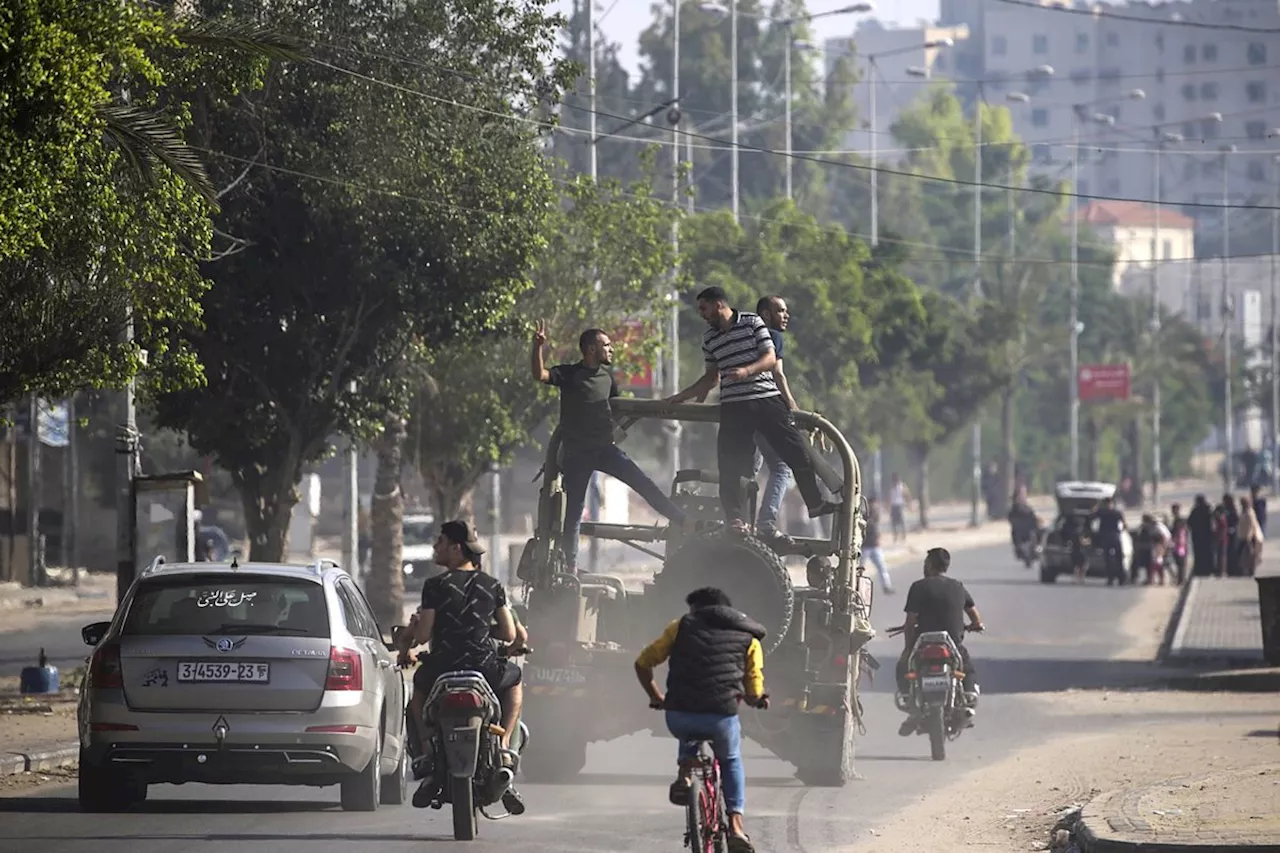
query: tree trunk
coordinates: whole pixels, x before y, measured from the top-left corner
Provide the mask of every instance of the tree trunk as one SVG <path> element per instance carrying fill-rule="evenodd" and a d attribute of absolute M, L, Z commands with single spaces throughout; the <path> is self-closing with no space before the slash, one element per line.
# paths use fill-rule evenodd
<path fill-rule="evenodd" d="M 928 515 L 929 501 L 929 473 L 928 466 L 929 448 L 925 445 L 919 445 L 914 448 L 917 462 L 917 487 L 915 497 L 917 502 L 919 526 L 923 530 L 928 529 L 929 525 Z"/>
<path fill-rule="evenodd" d="M 1015 403 L 1017 383 L 1016 378 L 1002 392 L 1002 447 L 999 465 L 999 490 L 993 508 L 995 518 L 1003 518 L 1007 516 L 1010 506 L 1010 501 L 1016 487 L 1016 479 L 1015 418 L 1016 414 Z"/>
<path fill-rule="evenodd" d="M 263 476 L 253 473 L 246 475 L 233 473 L 233 480 L 241 496 L 245 517 L 246 531 L 250 541 L 249 560 L 256 562 L 283 562 L 287 560 L 291 514 L 300 497 L 297 486 L 298 475 L 290 477 L 290 472 L 296 474 L 298 466 L 286 465 L 279 467 L 275 476 Z"/>
<path fill-rule="evenodd" d="M 404 419 L 392 414 L 384 422 L 384 434 L 376 446 L 377 464 L 370 513 L 371 537 L 371 553 L 369 570 L 365 583 L 365 593 L 380 625 L 387 627 L 402 623 L 404 606 L 403 539 L 404 495 L 401 482 L 404 443 L 406 434 Z"/>
<path fill-rule="evenodd" d="M 1129 502 L 1134 508 L 1141 508 L 1144 503 L 1144 459 L 1142 433 L 1142 419 L 1139 415 L 1134 417 L 1130 425 L 1130 443 L 1131 458 L 1128 466 L 1132 480 Z"/>
<path fill-rule="evenodd" d="M 446 480 L 435 480 L 430 485 L 436 501 L 436 508 L 442 521 L 459 519 L 469 521 L 474 521 L 473 492 L 476 480 L 473 479 L 465 483 Z"/>

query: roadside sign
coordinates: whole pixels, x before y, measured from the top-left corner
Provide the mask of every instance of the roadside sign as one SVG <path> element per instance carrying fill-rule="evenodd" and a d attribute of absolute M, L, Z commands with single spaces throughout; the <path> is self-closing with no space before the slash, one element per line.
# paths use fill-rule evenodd
<path fill-rule="evenodd" d="M 1128 400 L 1130 396 L 1131 377 L 1129 364 L 1092 364 L 1079 366 L 1078 375 L 1078 399 L 1082 402 L 1098 400 Z"/>

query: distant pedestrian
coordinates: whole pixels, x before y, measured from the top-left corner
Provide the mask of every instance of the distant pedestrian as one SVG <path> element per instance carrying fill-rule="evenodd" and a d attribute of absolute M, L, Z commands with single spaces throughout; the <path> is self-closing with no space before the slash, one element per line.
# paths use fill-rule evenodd
<path fill-rule="evenodd" d="M 886 565 L 882 548 L 880 527 L 881 521 L 879 502 L 874 496 L 867 499 L 868 509 L 863 543 L 862 556 L 864 563 L 869 561 L 876 570 L 879 577 L 882 590 L 887 594 L 894 594 L 894 589 L 890 575 Z"/>
<path fill-rule="evenodd" d="M 1267 526 L 1267 498 L 1261 494 L 1261 490 L 1259 486 L 1255 484 L 1250 488 L 1250 500 L 1263 538 L 1265 539 Z"/>
<path fill-rule="evenodd" d="M 1116 508 L 1113 498 L 1106 498 L 1101 503 L 1100 507 L 1093 517 L 1096 531 L 1093 540 L 1100 551 L 1104 554 L 1107 568 L 1107 586 L 1117 585 L 1124 586 L 1126 579 L 1121 534 L 1126 525 L 1123 513 Z"/>
<path fill-rule="evenodd" d="M 900 475 L 896 472 L 891 475 L 891 483 L 889 491 L 890 519 L 895 542 L 906 539 L 906 528 L 905 515 L 911 500 L 910 492 L 902 481 Z"/>
<path fill-rule="evenodd" d="M 1193 576 L 1207 577 L 1216 573 L 1214 558 L 1214 521 L 1213 510 L 1204 494 L 1197 494 L 1194 500 L 1193 507 L 1187 518 L 1187 523 L 1194 560 L 1193 569 Z"/>
<path fill-rule="evenodd" d="M 1190 534 L 1188 520 L 1182 516 L 1180 504 L 1175 503 L 1171 507 L 1172 518 L 1170 528 L 1172 539 L 1171 545 L 1172 557 L 1176 575 L 1176 582 L 1180 587 L 1186 580 Z"/>
<path fill-rule="evenodd" d="M 1230 493 L 1225 493 L 1215 512 L 1214 534 L 1216 574 L 1220 576 L 1236 576 L 1238 567 L 1237 531 L 1239 516 L 1234 498 Z"/>
<path fill-rule="evenodd" d="M 1253 576 L 1261 556 L 1263 545 L 1263 534 L 1250 499 L 1242 497 L 1237 533 L 1237 570 L 1240 576 Z"/>

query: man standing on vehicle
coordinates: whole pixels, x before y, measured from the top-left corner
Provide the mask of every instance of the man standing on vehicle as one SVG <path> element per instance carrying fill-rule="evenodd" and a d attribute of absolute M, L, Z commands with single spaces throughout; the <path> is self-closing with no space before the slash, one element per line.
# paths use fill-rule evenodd
<path fill-rule="evenodd" d="M 964 616 L 969 616 L 968 630 L 979 632 L 984 630 L 982 620 L 973 600 L 962 583 L 946 575 L 952 558 L 948 550 L 934 547 L 927 552 L 923 566 L 924 577 L 914 582 L 908 591 L 904 608 L 904 649 L 896 668 L 897 686 L 901 695 L 909 693 L 910 686 L 907 678 L 909 659 L 917 637 L 924 633 L 946 631 L 959 649 L 963 670 L 966 711 L 970 718 L 975 715 L 979 689 L 972 659 L 963 641 L 966 628 Z M 921 721 L 918 716 L 912 715 L 900 726 L 899 735 L 906 736 L 915 734 Z"/>
<path fill-rule="evenodd" d="M 473 525 L 463 520 L 444 522 L 434 545 L 434 562 L 446 570 L 423 584 L 421 606 L 400 638 L 400 666 L 411 664 L 410 649 L 430 642 L 430 651 L 413 675 L 414 688 L 410 709 L 424 750 L 432 738 L 423 714 L 425 701 L 437 678 L 445 672 L 468 670 L 482 673 L 502 704 L 502 747 L 509 750 L 510 739 L 517 726 L 522 703 L 521 669 L 498 654 L 491 637 L 511 644 L 518 636 L 503 584 L 481 569 L 481 556 L 486 552 Z M 414 794 L 413 805 L 420 808 L 428 806 L 441 781 L 428 775 Z M 514 790 L 509 789 L 502 800 L 510 813 L 521 813 L 525 808 Z"/>
<path fill-rule="evenodd" d="M 762 460 L 769 473 L 756 521 L 757 535 L 768 544 L 789 542 L 790 538 L 778 528 L 778 519 L 787 490 L 793 479 L 791 471 L 760 433 L 756 433 L 755 440 L 757 451 L 754 468 L 758 473 Z M 777 296 L 765 296 L 757 302 L 757 312 L 766 325 L 773 344 L 777 361 L 772 372 L 782 398 L 790 411 L 795 412 L 798 408 L 783 369 L 784 334 L 789 322 L 789 311 L 785 300 Z"/>
<path fill-rule="evenodd" d="M 709 324 L 702 343 L 706 373 L 691 386 L 666 401 L 673 404 L 704 395 L 720 385 L 720 424 L 718 434 L 718 463 L 721 499 L 727 522 L 740 534 L 750 530 L 743 509 L 743 480 L 751 476 L 755 434 L 760 433 L 787 466 L 791 468 L 811 518 L 832 514 L 840 507 L 837 502 L 824 500 L 802 435 L 772 373 L 777 363 L 775 348 L 765 323 L 758 315 L 729 308 L 726 293 L 719 287 L 708 287 L 697 296 L 698 313 Z"/>
<path fill-rule="evenodd" d="M 579 343 L 582 359 L 576 363 L 545 367 L 543 350 L 548 338 L 545 321 L 540 321 L 532 339 L 531 370 L 534 380 L 560 388 L 560 460 L 566 500 L 563 542 L 568 571 L 576 572 L 580 525 L 588 487 L 593 473 L 597 471 L 613 476 L 637 492 L 656 511 L 678 525 L 685 524 L 686 515 L 615 443 L 613 418 L 609 400 L 618 395 L 617 385 L 609 368 L 612 364 L 613 346 L 609 336 L 600 329 L 588 329 L 580 335 Z"/>
<path fill-rule="evenodd" d="M 768 708 L 768 697 L 764 690 L 762 641 L 767 631 L 740 611 L 733 609 L 729 597 L 718 588 L 706 587 L 693 591 L 686 598 L 690 613 L 670 623 L 661 636 L 642 651 L 634 663 L 638 680 L 650 698 L 650 707 L 664 709 L 668 729 L 679 741 L 679 773 L 669 789 L 669 800 L 677 806 L 687 805 L 700 741 L 710 742 L 721 769 L 723 792 L 730 823 L 729 852 L 751 853 L 752 847 L 744 829 L 745 775 L 741 757 L 741 729 L 737 706 L 740 698 L 753 707 Z M 654 668 L 669 660 L 666 696 L 661 693 L 654 679 Z"/>

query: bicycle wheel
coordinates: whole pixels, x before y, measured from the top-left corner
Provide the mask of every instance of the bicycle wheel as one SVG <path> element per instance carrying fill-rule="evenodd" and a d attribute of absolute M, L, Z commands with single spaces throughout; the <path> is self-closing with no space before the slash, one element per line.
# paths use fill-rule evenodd
<path fill-rule="evenodd" d="M 686 807 L 686 816 L 687 824 L 685 842 L 687 847 L 695 853 L 704 853 L 703 839 L 705 822 L 704 809 L 704 788 L 700 775 L 695 772 Z"/>
<path fill-rule="evenodd" d="M 723 792 L 720 770 L 717 762 L 713 769 L 713 811 L 714 818 L 712 822 L 711 843 L 706 846 L 706 853 L 725 853 L 730 829 Z"/>

